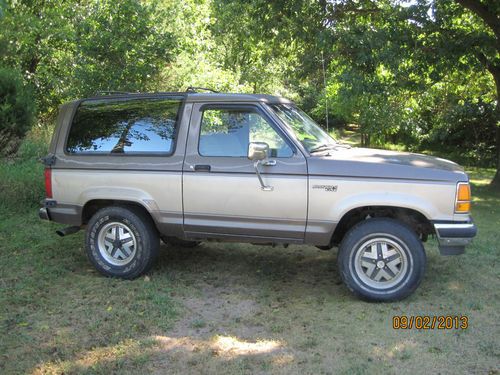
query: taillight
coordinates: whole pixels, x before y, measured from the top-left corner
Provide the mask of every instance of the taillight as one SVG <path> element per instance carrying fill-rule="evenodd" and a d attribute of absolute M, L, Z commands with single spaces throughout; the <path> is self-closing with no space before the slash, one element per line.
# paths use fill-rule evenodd
<path fill-rule="evenodd" d="M 49 168 L 45 168 L 44 173 L 45 182 L 45 186 L 46 198 L 52 198 L 52 176 L 51 169 Z"/>
<path fill-rule="evenodd" d="M 457 188 L 455 206 L 455 213 L 467 213 L 470 211 L 471 203 L 471 192 L 469 183 L 458 183 Z"/>

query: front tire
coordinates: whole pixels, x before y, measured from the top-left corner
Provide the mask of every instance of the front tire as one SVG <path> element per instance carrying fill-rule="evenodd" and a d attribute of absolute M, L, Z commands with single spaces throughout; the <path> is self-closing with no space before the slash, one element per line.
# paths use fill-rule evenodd
<path fill-rule="evenodd" d="M 133 279 L 147 272 L 151 267 L 158 254 L 159 244 L 159 236 L 151 219 L 139 209 L 120 207 L 107 207 L 98 211 L 89 221 L 86 234 L 86 250 L 89 259 L 99 272 L 106 276 Z"/>
<path fill-rule="evenodd" d="M 403 299 L 413 293 L 421 282 L 425 272 L 426 256 L 422 243 L 414 231 L 406 225 L 394 219 L 382 218 L 373 218 L 359 223 L 346 234 L 339 248 L 338 259 L 338 266 L 344 283 L 350 290 L 361 298 L 370 301 L 395 301 Z"/>

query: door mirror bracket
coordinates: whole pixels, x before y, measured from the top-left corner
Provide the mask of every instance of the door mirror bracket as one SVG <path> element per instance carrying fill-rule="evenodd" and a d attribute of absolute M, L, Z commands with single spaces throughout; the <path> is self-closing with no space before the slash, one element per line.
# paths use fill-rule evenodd
<path fill-rule="evenodd" d="M 267 159 L 269 151 L 269 145 L 264 142 L 250 142 L 248 149 L 248 159 L 254 161 L 254 168 L 258 178 L 261 186 L 261 190 L 266 191 L 273 191 L 273 187 L 265 184 L 263 180 L 258 167 L 262 162 L 263 160 Z"/>

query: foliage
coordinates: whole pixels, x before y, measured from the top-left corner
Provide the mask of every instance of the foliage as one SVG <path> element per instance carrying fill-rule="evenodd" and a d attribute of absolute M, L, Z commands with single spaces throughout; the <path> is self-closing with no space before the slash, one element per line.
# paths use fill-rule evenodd
<path fill-rule="evenodd" d="M 16 150 L 20 140 L 32 126 L 34 118 L 35 110 L 31 90 L 23 84 L 21 79 L 18 73 L 10 69 L 0 68 L 0 153 L 5 155 Z"/>
<path fill-rule="evenodd" d="M 493 0 L 369 0 L 317 1 L 295 0 L 188 0 L 180 2 L 171 0 L 126 0 L 119 2 L 91 0 L 43 0 L 21 1 L 7 0 L 3 4 L 0 20 L 0 63 L 23 72 L 24 81 L 33 85 L 40 118 L 49 118 L 61 102 L 89 95 L 99 90 L 183 90 L 192 85 L 234 92 L 258 92 L 282 95 L 295 100 L 322 125 L 326 125 L 327 107 L 329 124 L 339 128 L 351 124 L 361 131 L 364 145 L 400 144 L 413 151 L 432 149 L 455 158 L 457 149 L 466 160 L 475 160 L 484 165 L 498 165 L 500 137 L 498 97 L 500 82 L 500 27 L 498 2 Z"/>
<path fill-rule="evenodd" d="M 164 63 L 170 61 L 176 46 L 170 34 L 157 25 L 157 20 L 166 16 L 153 5 L 132 0 L 118 1 L 98 1 L 89 1 L 84 8 L 77 14 L 75 29 L 75 56 L 76 66 L 74 72 L 74 87 L 80 87 L 73 95 L 77 97 L 88 96 L 98 90 L 114 90 L 135 91 L 148 89 Z"/>
<path fill-rule="evenodd" d="M 418 1 L 406 2 L 385 0 L 374 2 L 369 0 L 333 2 L 308 2 L 299 0 L 264 2 L 259 0 L 232 2 L 216 1 L 215 9 L 224 22 L 217 25 L 220 35 L 230 36 L 224 45 L 230 50 L 223 55 L 229 65 L 245 68 L 245 64 L 256 65 L 280 59 L 294 69 L 283 69 L 280 80 L 298 94 L 300 103 L 321 122 L 325 125 L 326 107 L 330 108 L 329 118 L 341 126 L 346 123 L 358 124 L 365 145 L 382 145 L 388 142 L 405 144 L 408 149 L 417 151 L 425 147 L 431 147 L 441 151 L 460 148 L 470 159 L 474 154 L 482 164 L 494 165 L 498 140 L 484 135 L 496 130 L 499 115 L 493 111 L 479 121 L 462 120 L 469 131 L 455 132 L 456 114 L 468 115 L 470 111 L 462 111 L 465 102 L 471 111 L 479 112 L 486 108 L 494 108 L 496 102 L 494 67 L 498 65 L 498 36 L 494 25 L 475 10 L 478 2 L 473 0 Z M 464 137 L 474 137 L 460 140 L 456 137 L 445 137 L 434 143 L 443 127 Z M 485 7 L 498 18 L 498 5 L 492 1 L 484 1 L 480 7 Z M 324 91 L 322 62 L 326 64 L 326 97 Z M 261 69 L 261 77 L 265 77 L 265 70 Z M 262 60 L 256 60 L 256 56 L 262 56 Z M 481 141 L 474 136 L 480 134 Z"/>
<path fill-rule="evenodd" d="M 156 79 L 160 68 L 171 59 L 175 46 L 175 41 L 171 34 L 158 27 L 158 18 L 166 17 L 157 7 L 156 2 L 145 3 L 135 0 L 126 0 L 118 2 L 93 0 L 77 1 L 38 0 L 21 2 L 9 0 L 1 22 L 0 46 L 4 47 L 0 57 L 0 62 L 20 69 L 24 74 L 24 79 L 35 85 L 36 99 L 41 115 L 50 114 L 63 101 L 93 94 L 99 90 L 147 90 Z"/>

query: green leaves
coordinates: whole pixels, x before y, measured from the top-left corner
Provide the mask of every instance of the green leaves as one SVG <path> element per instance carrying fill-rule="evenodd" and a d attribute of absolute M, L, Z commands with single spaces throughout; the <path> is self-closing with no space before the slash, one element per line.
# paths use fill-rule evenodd
<path fill-rule="evenodd" d="M 46 114 L 55 109 L 61 102 L 92 94 L 99 90 L 147 90 L 155 80 L 162 67 L 171 60 L 174 54 L 175 42 L 173 36 L 157 27 L 159 21 L 164 15 L 158 8 L 155 1 L 144 3 L 137 0 L 126 0 L 118 2 L 93 0 L 79 1 L 74 0 L 63 2 L 50 0 L 46 1 L 17 2 L 10 1 L 0 22 L 0 46 L 4 46 L 0 58 L 0 63 L 14 67 L 23 72 L 24 80 L 32 83 L 35 88 L 37 104 L 42 114 Z"/>
<path fill-rule="evenodd" d="M 33 124 L 35 109 L 30 88 L 23 85 L 20 75 L 17 72 L 10 69 L 0 68 L 0 156 L 6 155 L 17 150 L 21 139 Z"/>

